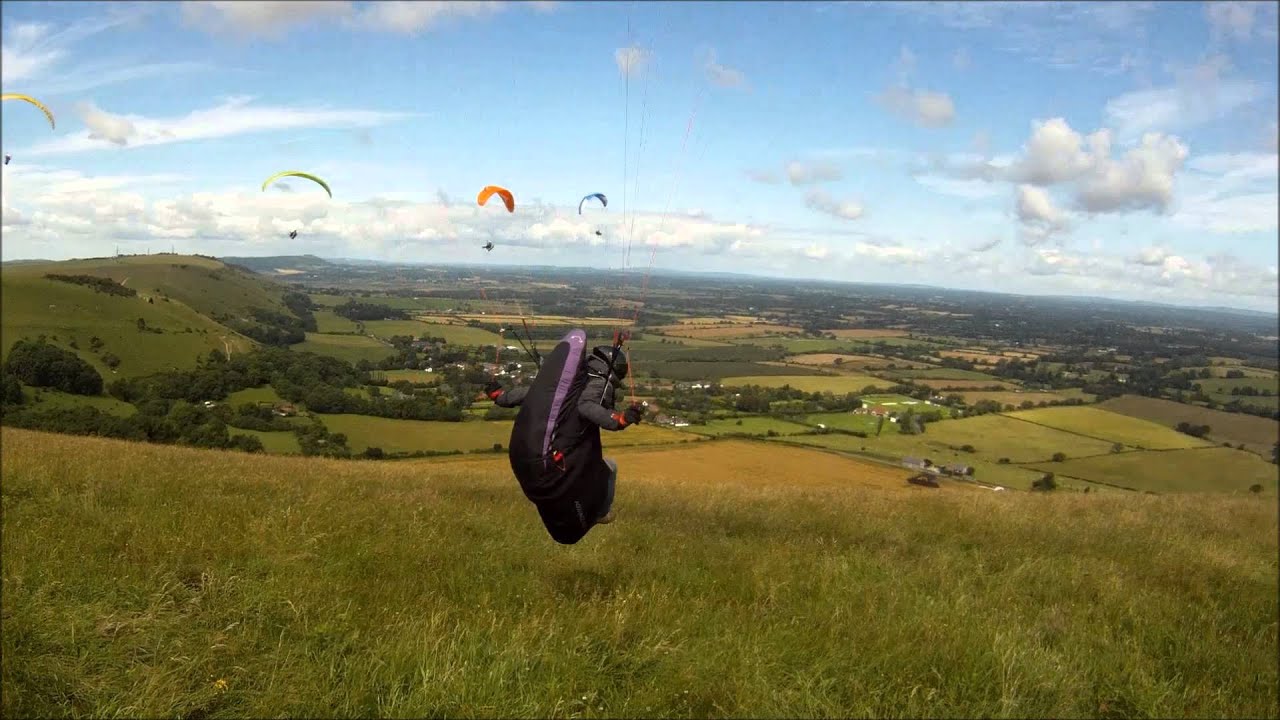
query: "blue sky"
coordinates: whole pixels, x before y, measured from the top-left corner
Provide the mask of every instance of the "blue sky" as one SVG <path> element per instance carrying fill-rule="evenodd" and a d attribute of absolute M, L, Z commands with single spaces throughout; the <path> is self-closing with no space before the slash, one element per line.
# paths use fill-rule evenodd
<path fill-rule="evenodd" d="M 304 253 L 421 262 L 532 263 L 644 269 L 652 247 L 654 266 L 858 281 L 916 283 L 1015 292 L 1082 294 L 1275 310 L 1277 292 L 1276 3 L 426 3 L 264 2 L 136 4 L 6 2 L 3 6 L 3 89 L 44 100 L 58 118 L 56 131 L 26 102 L 4 102 L 3 258 L 57 258 L 164 249 L 220 255 Z M 316 172 L 332 184 L 333 200 L 304 180 L 260 191 L 261 180 L 284 168 Z M 517 212 L 475 205 L 476 191 L 490 183 L 508 186 L 517 197 Z M 591 192 L 606 192 L 611 205 L 578 216 L 577 200 Z"/>

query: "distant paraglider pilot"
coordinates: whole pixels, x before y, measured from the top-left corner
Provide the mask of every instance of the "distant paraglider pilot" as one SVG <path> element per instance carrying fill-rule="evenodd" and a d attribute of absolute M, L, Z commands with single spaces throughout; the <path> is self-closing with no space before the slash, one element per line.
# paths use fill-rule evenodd
<path fill-rule="evenodd" d="M 4 164 L 7 165 L 10 163 L 11 159 L 11 155 L 6 153 L 4 156 Z"/>
<path fill-rule="evenodd" d="M 509 463 L 527 498 L 535 505 L 551 537 L 561 544 L 575 544 L 595 525 L 613 522 L 612 508 L 617 474 L 616 462 L 604 458 L 599 430 L 620 431 L 642 421 L 641 409 L 634 404 L 623 412 L 615 411 L 614 392 L 628 373 L 627 357 L 616 340 L 613 346 L 596 346 L 588 357 L 585 351 L 586 333 L 578 328 L 567 334 L 545 358 L 531 386 L 506 390 L 495 380 L 486 384 L 485 393 L 500 407 L 520 406 L 509 444 Z"/>
<path fill-rule="evenodd" d="M 297 232 L 298 231 L 294 230 L 289 233 L 290 240 L 291 239 L 296 239 L 297 237 Z"/>
<path fill-rule="evenodd" d="M 484 245 L 481 248 L 491 252 L 494 247 L 494 245 L 491 240 Z"/>

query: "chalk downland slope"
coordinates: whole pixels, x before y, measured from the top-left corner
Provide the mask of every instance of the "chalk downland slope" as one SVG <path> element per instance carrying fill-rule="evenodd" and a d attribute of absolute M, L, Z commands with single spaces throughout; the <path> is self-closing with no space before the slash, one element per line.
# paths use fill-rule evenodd
<path fill-rule="evenodd" d="M 551 542 L 499 456 L 387 463 L 270 457 L 5 430 L 2 468 L 4 621 L 0 659 L 3 715 L 362 716 L 884 716 L 1276 716 L 1277 517 L 1274 503 L 1250 496 L 993 493 L 944 483 L 940 490 L 905 485 L 906 473 L 814 451 L 753 443 L 709 441 L 668 449 L 619 449 L 618 519 L 569 548 Z"/>

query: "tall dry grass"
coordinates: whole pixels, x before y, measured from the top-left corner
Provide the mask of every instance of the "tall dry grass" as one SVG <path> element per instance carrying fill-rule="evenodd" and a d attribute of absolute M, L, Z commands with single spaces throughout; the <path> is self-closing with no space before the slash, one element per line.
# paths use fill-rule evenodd
<path fill-rule="evenodd" d="M 2 713 L 9 716 L 346 717 L 350 716 L 661 717 L 715 716 L 1268 717 L 1277 716 L 1277 511 L 1272 501 L 1228 496 L 1047 495 L 906 487 L 899 472 L 797 448 L 714 441 L 670 450 L 619 450 L 618 520 L 569 548 L 551 542 L 500 458 L 387 463 L 267 457 L 6 430 L 2 432 L 3 590 Z"/>

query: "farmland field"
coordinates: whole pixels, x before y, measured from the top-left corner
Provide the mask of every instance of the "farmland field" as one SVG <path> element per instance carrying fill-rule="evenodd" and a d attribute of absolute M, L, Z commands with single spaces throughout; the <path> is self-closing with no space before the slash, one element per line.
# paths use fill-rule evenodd
<path fill-rule="evenodd" d="M 820 413 L 804 416 L 803 421 L 809 425 L 816 425 L 821 424 L 830 429 L 865 432 L 863 433 L 874 434 L 880 421 L 879 417 L 868 414 L 857 414 L 850 412 L 833 412 L 829 413 Z"/>
<path fill-rule="evenodd" d="M 352 452 L 361 452 L 370 446 L 380 447 L 385 453 L 410 453 L 418 451 L 432 451 L 437 452 L 487 450 L 499 442 L 505 449 L 510 437 L 512 423 L 508 421 L 478 421 L 454 422 L 407 420 L 348 414 L 317 414 L 330 433 L 345 433 Z"/>
<path fill-rule="evenodd" d="M 1166 400 L 1132 395 L 1126 395 L 1103 402 L 1097 407 L 1113 412 L 1158 423 L 1167 427 L 1173 427 L 1182 422 L 1210 426 L 1209 438 L 1218 441 L 1227 441 L 1233 444 L 1245 444 L 1247 449 L 1269 459 L 1273 444 L 1280 440 L 1280 421 L 1237 413 L 1228 413 Z"/>
<path fill-rule="evenodd" d="M 1232 390 L 1238 388 L 1254 388 L 1261 392 L 1266 391 L 1270 393 L 1272 402 L 1280 389 L 1280 380 L 1275 375 L 1267 377 L 1258 376 L 1241 378 L 1219 378 L 1199 379 L 1192 381 L 1199 384 L 1205 393 L 1230 395 Z"/>
<path fill-rule="evenodd" d="M 1018 384 L 1000 380 L 985 380 L 935 379 L 913 379 L 912 382 L 917 385 L 923 385 L 935 390 L 954 390 L 958 392 L 996 387 L 1005 390 L 1012 390 L 1018 388 Z"/>
<path fill-rule="evenodd" d="M 1256 396 L 1234 395 L 1223 393 L 1215 393 L 1208 395 L 1212 400 L 1225 406 L 1237 401 L 1242 406 L 1257 408 L 1270 411 L 1280 410 L 1280 397 L 1274 396 Z"/>
<path fill-rule="evenodd" d="M 1276 466 L 1261 459 L 1255 454 L 1224 447 L 1207 447 L 1181 450 L 1129 452 L 1105 456 L 1036 465 L 1037 469 L 1077 478 L 1119 486 L 1141 491 L 1166 492 L 1229 492 L 1246 493 L 1252 484 L 1261 484 L 1267 493 L 1275 495 L 1277 487 Z"/>
<path fill-rule="evenodd" d="M 705 425 L 692 425 L 685 431 L 701 435 L 718 436 L 732 434 L 745 434 L 763 436 L 772 431 L 781 435 L 792 435 L 805 432 L 810 432 L 811 428 L 799 424 L 762 416 L 748 416 L 740 418 L 725 418 L 708 421 Z"/>
<path fill-rule="evenodd" d="M 896 358 L 844 353 L 810 353 L 808 354 L 790 355 L 784 358 L 785 362 L 804 365 L 830 366 L 840 370 L 851 369 L 882 369 L 893 364 L 895 368 L 914 369 L 922 369 L 933 367 L 929 364 Z M 837 365 L 836 359 L 843 361 Z"/>
<path fill-rule="evenodd" d="M 594 326 L 624 327 L 631 324 L 631 318 L 607 317 L 583 317 L 556 315 L 543 315 L 495 312 L 493 313 L 460 313 L 444 315 L 421 315 L 421 319 L 426 322 L 445 324 L 460 320 L 464 322 L 472 320 L 488 323 L 519 324 L 523 321 L 533 325 L 583 327 Z"/>
<path fill-rule="evenodd" d="M 28 403 L 41 410 L 48 410 L 88 406 L 121 417 L 126 417 L 134 414 L 138 409 L 131 404 L 106 395 L 92 396 L 76 395 L 53 389 L 37 388 L 24 386 L 23 391 Z"/>
<path fill-rule="evenodd" d="M 397 369 L 399 370 L 383 370 L 373 371 L 372 376 L 377 379 L 384 379 L 389 383 L 395 383 L 401 381 L 407 381 L 414 384 L 431 385 L 438 383 L 441 377 L 438 373 L 429 373 L 424 370 Z"/>
<path fill-rule="evenodd" d="M 944 350 L 936 352 L 940 357 L 949 358 L 955 358 L 982 364 L 993 365 L 1003 360 L 1008 360 L 1009 358 L 1001 354 L 987 352 L 968 350 Z"/>
<path fill-rule="evenodd" d="M 227 398 L 226 403 L 233 407 L 237 407 L 242 404 L 263 402 L 278 403 L 283 401 L 272 386 L 268 385 L 260 387 L 243 389 L 229 394 Z"/>
<path fill-rule="evenodd" d="M 963 397 L 965 402 L 971 405 L 984 400 L 994 401 L 1004 405 L 1012 405 L 1016 408 L 1022 403 L 1028 401 L 1034 403 L 1045 402 L 1062 401 L 1070 397 L 1054 392 L 1043 392 L 1027 391 L 1023 392 L 1005 391 L 964 391 L 956 393 Z"/>
<path fill-rule="evenodd" d="M 886 389 L 895 383 L 866 375 L 810 376 L 792 375 L 758 375 L 726 377 L 721 381 L 724 386 L 739 386 L 754 385 L 777 388 L 786 385 L 805 392 L 818 392 L 827 391 L 837 394 L 860 392 L 867 386 L 874 386 Z"/>
<path fill-rule="evenodd" d="M 463 325 L 453 325 L 429 323 L 420 323 L 426 327 L 418 331 L 427 336 L 444 338 L 447 344 L 476 347 L 483 346 L 492 346 L 502 340 L 496 333 L 480 328 L 476 328 Z"/>
<path fill-rule="evenodd" d="M 1137 448 L 1159 450 L 1202 447 L 1213 444 L 1181 433 L 1162 425 L 1093 407 L 1055 407 L 1007 413 L 1007 417 Z"/>
<path fill-rule="evenodd" d="M 297 437 L 292 431 L 257 431 L 233 427 L 227 429 L 231 435 L 245 435 L 256 437 L 262 442 L 265 452 L 273 454 L 301 454 L 301 449 Z"/>
<path fill-rule="evenodd" d="M 292 346 L 293 350 L 329 356 L 353 363 L 365 360 L 375 362 L 395 353 L 392 347 L 369 337 L 357 335 L 329 335 L 317 333 L 306 333 L 306 341 Z"/>
<path fill-rule="evenodd" d="M 904 369 L 889 371 L 893 375 L 906 378 L 921 379 L 968 380 L 981 380 L 993 382 L 1001 382 L 1000 378 L 982 372 L 951 368 L 928 368 L 926 369 Z"/>
<path fill-rule="evenodd" d="M 340 316 L 330 310 L 320 310 L 313 313 L 317 322 L 317 331 L 320 333 L 345 333 L 357 331 L 357 325 L 355 322 Z"/>
<path fill-rule="evenodd" d="M 896 435 L 901 438 L 911 438 L 911 444 L 940 449 L 970 445 L 975 448 L 974 457 L 994 462 L 1003 457 L 1015 464 L 1024 464 L 1048 460 L 1057 452 L 1064 452 L 1069 458 L 1109 454 L 1114 441 L 1099 440 L 999 415 L 983 415 L 975 417 L 935 422 L 926 425 L 926 432 L 918 436 Z M 887 428 L 879 440 L 889 440 L 890 436 Z"/>
<path fill-rule="evenodd" d="M 638 377 L 649 377 L 653 374 L 660 378 L 678 381 L 718 381 L 723 382 L 735 376 L 746 375 L 772 375 L 792 377 L 802 374 L 818 375 L 818 371 L 804 368 L 771 366 L 758 363 L 729 361 L 719 362 L 669 362 L 658 360 L 650 360 L 642 353 L 633 354 L 633 369 Z"/>
<path fill-rule="evenodd" d="M 840 329 L 824 330 L 823 332 L 831 334 L 840 339 L 876 339 L 881 338 L 904 337 L 910 334 L 909 330 L 890 328 L 859 328 L 855 329 Z"/>
<path fill-rule="evenodd" d="M 669 336 L 705 339 L 734 339 L 772 337 L 788 333 L 800 332 L 800 328 L 769 323 L 751 323 L 749 324 L 733 324 L 718 326 L 686 325 L 671 325 L 652 328 L 653 332 Z"/>

